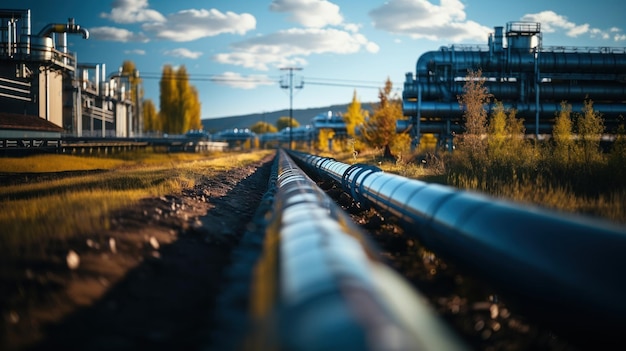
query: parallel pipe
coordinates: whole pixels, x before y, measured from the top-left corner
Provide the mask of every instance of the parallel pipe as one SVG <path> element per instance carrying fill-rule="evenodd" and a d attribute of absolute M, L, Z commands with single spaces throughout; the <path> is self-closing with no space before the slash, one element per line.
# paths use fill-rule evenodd
<path fill-rule="evenodd" d="M 421 55 L 416 64 L 416 80 L 432 80 L 432 73 L 436 67 L 441 66 L 457 67 L 460 73 L 469 67 L 482 68 L 483 73 L 492 72 L 533 72 L 535 61 L 534 54 L 529 51 L 512 51 L 508 53 L 502 51 L 495 55 L 487 51 L 459 51 L 453 49 L 449 50 L 430 51 Z M 626 73 L 626 56 L 625 52 L 610 53 L 569 52 L 540 51 L 538 58 L 538 68 L 543 74 L 556 73 L 594 73 L 611 74 L 618 79 Z"/>
<path fill-rule="evenodd" d="M 617 328 L 626 324 L 626 304 L 624 300 L 626 281 L 621 276 L 626 268 L 626 228 L 611 222 L 566 214 L 496 199 L 470 192 L 456 190 L 450 187 L 422 182 L 383 172 L 370 166 L 344 164 L 331 159 L 301 153 L 289 152 L 303 167 L 316 171 L 338 182 L 360 202 L 390 213 L 401 219 L 409 234 L 417 237 L 423 244 L 444 257 L 488 280 L 517 301 L 522 308 L 546 322 L 553 328 L 583 342 L 590 336 L 596 342 L 619 339 L 621 335 Z"/>
<path fill-rule="evenodd" d="M 275 201 L 273 207 L 274 216 L 268 227 L 265 249 L 257 270 L 271 275 L 278 270 L 277 278 L 270 278 L 258 273 L 256 286 L 262 286 L 269 280 L 277 280 L 279 288 L 275 296 L 274 306 L 270 308 L 271 303 L 263 302 L 254 307 L 262 320 L 275 321 L 276 325 L 265 329 L 279 333 L 274 335 L 255 334 L 255 344 L 263 347 L 290 350 L 461 350 L 466 348 L 416 292 L 397 273 L 380 261 L 372 246 L 349 217 L 310 179 L 301 171 L 283 150 L 279 150 Z M 255 296 L 267 294 L 252 291 Z"/>

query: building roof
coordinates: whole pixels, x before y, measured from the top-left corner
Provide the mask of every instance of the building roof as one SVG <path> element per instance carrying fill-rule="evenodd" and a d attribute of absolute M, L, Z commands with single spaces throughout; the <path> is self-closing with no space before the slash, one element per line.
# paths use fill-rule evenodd
<path fill-rule="evenodd" d="M 64 130 L 57 125 L 38 116 L 17 114 L 13 113 L 6 113 L 0 112 L 0 130 L 6 129 L 17 130 L 47 131 L 52 132 L 61 132 Z"/>

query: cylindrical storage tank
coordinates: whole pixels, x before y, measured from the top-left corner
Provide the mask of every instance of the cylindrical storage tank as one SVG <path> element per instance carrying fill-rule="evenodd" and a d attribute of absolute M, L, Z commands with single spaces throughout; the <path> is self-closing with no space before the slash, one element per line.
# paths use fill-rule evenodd
<path fill-rule="evenodd" d="M 53 42 L 52 38 L 48 37 L 31 37 L 31 56 L 34 60 L 47 61 L 52 61 L 52 54 Z"/>
<path fill-rule="evenodd" d="M 529 52 L 533 52 L 532 41 L 533 36 L 523 35 L 517 35 L 513 36 L 507 36 L 508 41 L 509 49 L 513 51 Z"/>

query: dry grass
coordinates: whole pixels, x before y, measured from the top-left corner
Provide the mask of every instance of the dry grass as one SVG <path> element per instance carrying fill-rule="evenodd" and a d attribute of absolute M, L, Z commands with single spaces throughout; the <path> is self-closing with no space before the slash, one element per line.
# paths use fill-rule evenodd
<path fill-rule="evenodd" d="M 43 155 L 21 158 L 3 158 L 0 167 L 1 173 L 32 173 L 100 170 L 104 171 L 74 176 L 70 175 L 22 184 L 0 186 L 0 229 L 0 252 L 11 247 L 26 245 L 35 241 L 44 242 L 48 240 L 65 238 L 74 235 L 108 227 L 108 213 L 132 205 L 143 198 L 179 193 L 185 188 L 193 187 L 199 180 L 219 172 L 252 163 L 268 155 L 271 150 L 238 154 L 167 154 L 141 153 L 115 158 L 89 157 L 56 155 Z"/>
<path fill-rule="evenodd" d="M 615 222 L 626 224 L 626 191 L 623 186 L 597 190 L 597 183 L 603 183 L 605 175 L 600 166 L 594 172 L 599 175 L 589 177 L 588 181 L 580 181 L 580 177 L 545 176 L 538 172 L 536 166 L 532 165 L 522 174 L 517 174 L 509 168 L 487 166 L 486 170 L 473 172 L 453 161 L 450 156 L 436 159 L 430 159 L 424 155 L 409 155 L 395 161 L 383 160 L 379 151 L 369 150 L 361 153 L 355 158 L 349 153 L 327 155 L 347 164 L 363 163 L 377 166 L 384 171 L 415 179 L 445 184 L 461 189 L 478 191 L 495 197 L 544 207 L 560 211 L 582 214 Z M 577 177 L 580 184 L 576 184 L 576 192 L 571 184 Z M 595 183 L 593 194 L 590 189 L 594 184 L 588 183 Z M 579 176 L 581 172 L 572 172 Z"/>

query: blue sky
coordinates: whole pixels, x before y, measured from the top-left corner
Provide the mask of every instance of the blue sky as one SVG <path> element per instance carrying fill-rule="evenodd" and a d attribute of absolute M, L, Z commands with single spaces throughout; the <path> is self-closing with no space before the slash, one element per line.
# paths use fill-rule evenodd
<path fill-rule="evenodd" d="M 294 72 L 294 86 L 303 83 L 303 88 L 294 90 L 293 109 L 349 103 L 355 90 L 362 103 L 376 102 L 378 90 L 389 76 L 399 95 L 407 72 L 414 72 L 417 59 L 422 53 L 453 44 L 485 44 L 494 26 L 506 26 L 507 22 L 524 20 L 542 23 L 543 46 L 626 47 L 625 1 L 621 0 L 598 0 L 591 2 L 564 0 L 535 0 L 513 1 L 491 0 L 393 0 L 386 1 L 320 0 L 203 0 L 96 0 L 62 0 L 58 1 L 20 0 L 14 8 L 5 1 L 1 8 L 31 9 L 32 33 L 37 33 L 49 23 L 66 23 L 69 17 L 91 33 L 87 41 L 79 35 L 68 35 L 69 50 L 76 53 L 80 63 L 104 63 L 108 73 L 116 72 L 124 60 L 133 60 L 144 79 L 145 98 L 152 99 L 158 109 L 159 99 L 158 84 L 163 65 L 185 66 L 194 86 L 198 89 L 202 105 L 202 119 L 274 111 L 289 108 L 289 91 L 280 87 L 280 80 L 286 78 L 285 66 L 303 68 Z"/>

